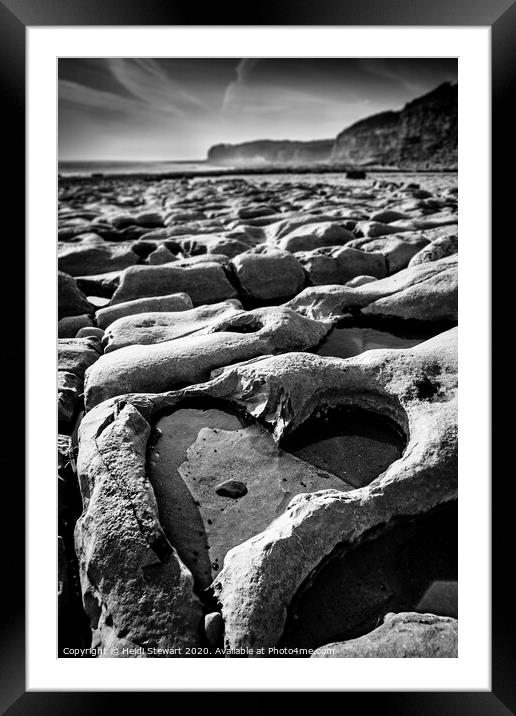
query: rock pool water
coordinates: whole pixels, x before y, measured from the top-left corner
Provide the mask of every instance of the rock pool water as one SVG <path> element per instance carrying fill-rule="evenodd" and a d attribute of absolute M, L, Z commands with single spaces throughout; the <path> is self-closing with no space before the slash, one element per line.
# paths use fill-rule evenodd
<path fill-rule="evenodd" d="M 300 459 L 339 477 L 348 484 L 358 488 L 368 484 L 385 470 L 393 462 L 401 457 L 405 444 L 404 438 L 390 421 L 374 413 L 356 409 L 333 409 L 318 418 L 310 418 L 283 443 L 283 448 Z"/>
<path fill-rule="evenodd" d="M 340 478 L 284 452 L 274 441 L 271 435 L 257 423 L 247 424 L 238 416 L 217 408 L 185 408 L 159 419 L 156 425 L 161 434 L 148 454 L 148 475 L 157 498 L 160 520 L 167 537 L 195 578 L 198 586 L 207 587 L 221 568 L 227 551 L 263 530 L 282 513 L 296 494 L 324 489 L 350 490 Z M 234 480 L 240 484 L 240 497 L 230 496 L 220 485 Z"/>
<path fill-rule="evenodd" d="M 401 349 L 413 347 L 428 339 L 433 334 L 425 333 L 419 333 L 415 335 L 409 335 L 397 334 L 369 327 L 337 327 L 332 330 L 328 336 L 314 352 L 318 355 L 345 358 L 351 357 L 372 349 Z"/>
<path fill-rule="evenodd" d="M 422 517 L 399 523 L 384 534 L 368 541 L 348 552 L 344 547 L 326 562 L 311 581 L 302 586 L 291 605 L 281 644 L 286 646 L 311 649 L 336 641 L 356 638 L 376 628 L 388 612 L 419 611 L 457 617 L 456 593 L 457 565 L 457 506 L 453 504 Z M 443 584 L 447 585 L 447 598 L 443 599 Z"/>

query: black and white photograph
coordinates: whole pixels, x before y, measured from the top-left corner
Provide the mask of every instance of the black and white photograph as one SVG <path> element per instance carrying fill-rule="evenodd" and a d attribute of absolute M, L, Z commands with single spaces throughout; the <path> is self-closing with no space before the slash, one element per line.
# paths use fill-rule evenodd
<path fill-rule="evenodd" d="M 58 582 L 58 658 L 457 658 L 458 632 L 457 456 L 458 216 L 458 67 L 456 58 L 239 58 L 67 57 L 58 59 Z"/>

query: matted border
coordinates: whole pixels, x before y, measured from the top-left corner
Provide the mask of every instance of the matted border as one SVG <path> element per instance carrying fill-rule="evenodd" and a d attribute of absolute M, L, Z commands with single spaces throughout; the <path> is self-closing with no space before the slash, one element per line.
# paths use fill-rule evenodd
<path fill-rule="evenodd" d="M 495 141 L 493 160 L 495 194 L 493 198 L 496 234 L 501 230 L 502 210 L 512 205 L 508 186 L 503 179 L 502 170 L 508 160 L 510 80 L 514 65 L 511 51 L 516 25 L 515 6 L 500 17 L 508 2 L 484 2 L 484 8 L 472 3 L 395 3 L 364 2 L 340 4 L 323 0 L 308 7 L 308 2 L 297 2 L 293 8 L 283 1 L 281 10 L 261 4 L 261 17 L 244 19 L 249 24 L 387 24 L 492 25 L 493 117 L 493 135 Z M 96 2 L 32 0 L 24 2 L 3 2 L 12 9 L 13 15 L 0 6 L 0 29 L 5 60 L 0 67 L 6 110 L 3 117 L 4 137 L 17 151 L 16 161 L 8 167 L 10 183 L 9 214 L 19 217 L 23 216 L 23 92 L 25 27 L 29 25 L 92 24 L 188 24 L 194 11 L 156 1 L 137 3 Z M 510 705 L 515 672 L 509 624 L 513 607 L 502 585 L 494 594 L 493 623 L 493 692 L 454 696 L 454 694 L 361 694 L 371 700 L 381 696 L 382 710 L 412 713 L 417 702 L 417 713 L 435 713 L 444 708 L 447 713 L 489 714 L 508 713 L 495 697 L 497 695 Z M 13 492 L 7 503 L 16 507 L 16 539 L 9 539 L 9 590 L 4 590 L 10 602 L 1 615 L 5 621 L 1 676 L 1 691 L 5 707 L 24 691 L 23 572 L 23 543 L 19 516 L 23 502 L 23 487 L 18 463 L 16 474 L 11 473 L 8 486 Z M 61 694 L 59 699 L 33 693 L 24 695 L 10 711 L 14 714 L 41 711 L 51 707 L 55 713 L 83 712 L 97 707 L 94 694 L 77 695 Z M 501 565 L 496 557 L 508 543 L 503 527 L 512 523 L 501 518 L 506 498 L 495 485 L 494 496 L 495 505 L 494 558 L 495 578 Z M 242 22 L 241 13 L 231 11 L 231 19 L 217 7 L 215 19 L 203 14 L 203 20 L 223 24 Z M 10 327 L 10 342 L 18 352 L 23 343 L 23 334 Z M 12 403 L 20 405 L 20 382 L 16 382 Z M 102 694 L 104 704 L 114 703 L 112 695 Z M 17 261 L 22 254 L 22 247 L 16 246 Z M 20 218 L 12 225 L 20 233 Z M 18 458 L 24 452 L 11 446 Z"/>

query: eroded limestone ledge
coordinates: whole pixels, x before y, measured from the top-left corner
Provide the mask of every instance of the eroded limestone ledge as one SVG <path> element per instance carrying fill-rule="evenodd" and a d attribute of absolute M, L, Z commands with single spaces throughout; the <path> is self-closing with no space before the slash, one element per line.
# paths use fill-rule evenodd
<path fill-rule="evenodd" d="M 386 525 L 395 518 L 423 513 L 456 497 L 457 483 L 456 370 L 456 328 L 414 348 L 397 351 L 370 351 L 349 360 L 328 359 L 326 365 L 312 364 L 312 357 L 294 354 L 249 365 L 249 373 L 240 383 L 251 405 L 256 395 L 253 413 L 272 424 L 277 437 L 292 429 L 323 404 L 351 403 L 390 416 L 406 431 L 408 443 L 403 456 L 366 487 L 348 492 L 330 490 L 296 496 L 283 515 L 266 530 L 226 554 L 223 569 L 213 585 L 221 606 L 225 624 L 225 644 L 230 649 L 274 646 L 282 633 L 288 605 L 303 581 L 338 544 L 353 544 L 369 531 Z"/>
<path fill-rule="evenodd" d="M 203 382 L 208 379 L 211 370 L 262 355 L 273 354 L 294 350 L 305 350 L 317 345 L 329 332 L 332 323 L 306 318 L 287 308 L 281 307 L 262 308 L 247 312 L 236 309 L 234 305 L 224 301 L 212 309 L 205 307 L 195 310 L 194 320 L 189 323 L 184 320 L 192 317 L 190 311 L 177 314 L 164 314 L 157 317 L 142 313 L 136 322 L 145 321 L 146 315 L 153 324 L 153 330 L 147 334 L 146 345 L 141 345 L 139 337 L 134 338 L 134 320 L 128 319 L 133 337 L 128 339 L 126 330 L 123 336 L 118 336 L 118 344 L 131 343 L 101 356 L 98 367 L 85 375 L 85 405 L 88 410 L 102 401 L 114 396 L 132 392 L 165 391 L 180 385 Z M 163 315 L 169 326 L 163 326 L 165 342 L 159 342 L 160 334 L 154 329 L 158 321 L 163 321 Z M 182 326 L 187 334 L 168 341 L 174 335 L 180 335 Z"/>
<path fill-rule="evenodd" d="M 356 287 L 334 285 L 316 286 L 305 289 L 286 305 L 299 313 L 315 319 L 337 319 L 349 314 L 371 320 L 384 319 L 430 321 L 458 321 L 458 260 L 456 254 L 433 261 L 417 264 L 406 268 L 391 276 Z"/>
<path fill-rule="evenodd" d="M 408 439 L 404 454 L 366 487 L 347 491 L 334 489 L 298 494 L 279 517 L 263 531 L 227 552 L 222 569 L 212 586 L 224 619 L 225 646 L 231 649 L 275 646 L 282 634 L 288 606 L 302 583 L 339 544 L 353 545 L 370 531 L 386 528 L 393 519 L 421 514 L 456 498 L 457 486 L 457 330 L 453 329 L 415 347 L 402 350 L 374 350 L 346 360 L 299 353 L 262 357 L 219 370 L 211 381 L 171 392 L 122 395 L 105 401 L 90 411 L 81 422 L 78 470 L 85 510 L 77 525 L 76 540 L 85 605 L 92 622 L 97 644 L 123 639 L 141 645 L 196 644 L 201 614 L 191 575 L 166 538 L 159 521 L 154 493 L 146 474 L 145 459 L 151 428 L 161 414 L 171 413 L 193 400 L 200 402 L 221 401 L 255 419 L 280 443 L 309 417 L 337 406 L 358 407 L 392 419 Z"/>

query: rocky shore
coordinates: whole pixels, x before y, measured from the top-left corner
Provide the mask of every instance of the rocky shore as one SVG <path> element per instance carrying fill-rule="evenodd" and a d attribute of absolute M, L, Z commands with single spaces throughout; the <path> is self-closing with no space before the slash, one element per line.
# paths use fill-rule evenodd
<path fill-rule="evenodd" d="M 96 657 L 204 656 L 277 657 L 449 657 L 457 655 L 457 282 L 458 266 L 457 179 L 454 173 L 394 174 L 371 173 L 359 180 L 336 174 L 171 178 L 106 177 L 60 180 L 58 236 L 58 326 L 59 648 L 89 648 Z"/>

